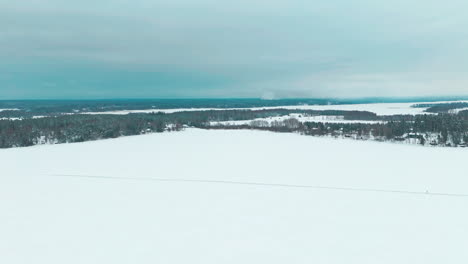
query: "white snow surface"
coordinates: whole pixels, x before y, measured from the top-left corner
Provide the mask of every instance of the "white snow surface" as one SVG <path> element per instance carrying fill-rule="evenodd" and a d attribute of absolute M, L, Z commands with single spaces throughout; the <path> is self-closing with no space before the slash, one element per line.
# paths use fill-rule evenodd
<path fill-rule="evenodd" d="M 441 101 L 437 102 L 422 102 L 400 103 L 384 103 L 362 104 L 325 105 L 303 105 L 285 106 L 265 107 L 243 108 L 190 108 L 168 109 L 157 109 L 135 110 L 125 110 L 101 112 L 84 112 L 79 114 L 101 114 L 124 115 L 132 113 L 157 113 L 155 112 L 171 113 L 189 111 L 227 110 L 253 110 L 276 109 L 306 110 L 333 110 L 356 111 L 367 111 L 376 113 L 378 115 L 402 115 L 406 114 L 410 115 L 425 114 L 430 114 L 423 111 L 428 108 L 414 108 L 413 105 L 418 104 L 437 104 L 457 102 L 468 102 L 468 101 Z"/>
<path fill-rule="evenodd" d="M 21 120 L 24 118 L 20 118 L 15 117 L 11 118 L 0 118 L 0 120 Z"/>
<path fill-rule="evenodd" d="M 457 114 L 462 111 L 468 110 L 468 107 L 464 107 L 466 108 L 459 108 L 450 110 L 449 113 L 456 114 Z"/>
<path fill-rule="evenodd" d="M 176 109 L 154 109 L 132 110 L 120 110 L 114 111 L 92 112 L 81 112 L 80 114 L 96 115 L 100 114 L 119 115 L 125 115 L 133 113 L 156 113 L 160 112 L 165 113 L 188 112 L 193 111 L 199 111 L 220 110 L 228 110 L 230 109 L 210 108 L 178 108 Z M 236 109 L 234 108 L 229 108 L 232 109 Z"/>
<path fill-rule="evenodd" d="M 111 263 L 201 263 L 205 264 L 236 263 L 305 263 L 413 264 L 468 263 L 468 197 L 432 195 L 436 193 L 468 194 L 468 180 L 466 170 L 466 148 L 429 148 L 416 146 L 324 138 L 256 131 L 210 131 L 189 129 L 182 132 L 154 134 L 83 143 L 0 150 L 1 170 L 0 181 L 0 263 L 94 264 Z M 230 181 L 252 183 L 302 185 L 358 189 L 351 190 L 303 187 L 180 181 L 158 181 L 154 179 Z M 391 190 L 415 192 L 402 194 Z M 378 189 L 383 191 L 366 191 L 361 189 Z M 61 175 L 82 175 L 75 178 Z M 109 176 L 117 178 L 101 178 L 97 176 Z"/>
<path fill-rule="evenodd" d="M 26 119 L 28 118 L 18 117 L 11 117 L 9 118 L 0 118 L 0 120 L 21 120 Z M 33 116 L 32 119 L 36 119 L 45 118 L 49 116 Z"/>
<path fill-rule="evenodd" d="M 259 118 L 251 120 L 244 120 L 224 121 L 216 122 L 216 121 L 209 123 L 212 125 L 224 125 L 228 126 L 239 125 L 249 125 L 253 121 L 267 121 L 270 125 L 275 121 L 283 121 L 287 119 L 293 118 L 297 119 L 300 123 L 309 122 L 336 123 L 346 124 L 355 123 L 363 123 L 370 124 L 381 123 L 385 123 L 385 121 L 358 120 L 345 120 L 343 116 L 326 116 L 322 115 L 312 116 L 307 116 L 300 114 L 289 114 L 291 115 L 279 116 L 277 117 Z"/>

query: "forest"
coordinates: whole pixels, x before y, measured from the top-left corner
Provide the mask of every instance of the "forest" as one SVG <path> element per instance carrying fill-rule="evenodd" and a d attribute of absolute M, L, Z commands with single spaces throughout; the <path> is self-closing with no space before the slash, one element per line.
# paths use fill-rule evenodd
<path fill-rule="evenodd" d="M 468 108 L 468 102 L 456 102 L 452 103 L 448 103 L 430 104 L 417 104 L 412 107 L 423 108 L 427 108 L 425 107 L 429 108 L 425 110 L 425 112 L 432 113 L 448 113 L 452 110 L 466 108 Z"/>
<path fill-rule="evenodd" d="M 37 116 L 54 116 L 68 114 L 73 114 L 87 112 L 100 112 L 124 110 L 168 109 L 185 108 L 240 108 L 263 107 L 270 107 L 286 105 L 315 105 L 338 104 L 345 102 L 331 99 L 290 99 L 272 100 L 250 99 L 148 99 L 123 99 L 121 100 L 46 100 L 0 101 L 0 109 L 8 109 L 0 112 L 0 118 L 29 118 Z"/>
<path fill-rule="evenodd" d="M 22 147 L 40 144 L 54 144 L 80 142 L 125 136 L 172 131 L 179 131 L 188 127 L 207 129 L 250 129 L 267 130 L 277 132 L 291 132 L 314 136 L 330 136 L 369 140 L 390 141 L 407 141 L 411 139 L 423 145 L 452 146 L 465 146 L 468 141 L 468 111 L 462 111 L 457 114 L 415 115 L 378 116 L 374 113 L 362 111 L 326 111 L 304 110 L 270 109 L 268 110 L 236 110 L 190 111 L 167 114 L 161 113 L 117 115 L 86 115 L 78 114 L 39 118 L 29 118 L 17 120 L 0 120 L 0 148 Z M 300 114 L 306 116 L 342 116 L 344 120 L 383 121 L 378 123 L 341 123 L 301 122 L 293 118 L 288 118 L 282 121 L 276 121 L 268 124 L 253 121 L 244 125 L 219 125 L 212 122 L 243 120 L 251 120 L 270 117 L 288 116 L 291 114 Z"/>
<path fill-rule="evenodd" d="M 230 126 L 223 125 L 211 126 L 210 129 L 255 129 L 279 132 L 296 132 L 304 135 L 321 136 L 329 136 L 350 138 L 366 140 L 389 141 L 404 141 L 425 145 L 455 147 L 466 147 L 468 142 L 468 111 L 462 111 L 456 114 L 420 115 L 413 116 L 411 115 L 384 116 L 376 118 L 376 120 L 387 121 L 380 123 L 338 123 L 306 122 L 302 123 L 292 118 L 279 122 L 272 122 L 269 126 L 256 122 L 252 122 L 246 125 Z"/>

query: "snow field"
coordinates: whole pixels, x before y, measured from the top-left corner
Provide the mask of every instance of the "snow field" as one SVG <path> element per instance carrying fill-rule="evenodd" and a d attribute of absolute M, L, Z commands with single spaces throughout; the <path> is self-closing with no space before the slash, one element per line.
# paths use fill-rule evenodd
<path fill-rule="evenodd" d="M 416 146 L 310 137 L 255 131 L 210 131 L 189 129 L 179 133 L 153 134 L 83 143 L 0 150 L 1 169 L 0 182 L 0 263 L 214 263 L 464 263 L 468 261 L 466 246 L 468 242 L 468 196 L 437 196 L 432 193 L 468 194 L 465 150 L 448 148 L 427 148 Z M 212 180 L 412 191 L 420 194 L 379 192 L 193 182 L 164 182 L 150 179 Z M 95 176 L 111 176 L 117 178 L 100 178 Z"/>

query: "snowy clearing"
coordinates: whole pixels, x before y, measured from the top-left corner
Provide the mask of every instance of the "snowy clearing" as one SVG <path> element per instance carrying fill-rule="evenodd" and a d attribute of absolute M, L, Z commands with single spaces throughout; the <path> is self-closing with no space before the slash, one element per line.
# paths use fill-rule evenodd
<path fill-rule="evenodd" d="M 18 117 L 11 117 L 7 118 L 0 118 L 0 120 L 13 120 L 11 121 L 17 120 L 21 120 L 26 119 L 28 118 Z M 46 118 L 50 116 L 48 116 L 34 116 L 30 118 L 35 119 Z"/>
<path fill-rule="evenodd" d="M 456 114 L 457 114 L 462 111 L 468 110 L 468 107 L 464 107 L 466 108 L 461 108 L 449 110 L 449 113 Z"/>
<path fill-rule="evenodd" d="M 0 150 L 2 169 L 0 178 L 0 262 L 9 264 L 30 263 L 64 264 L 92 263 L 202 263 L 206 264 L 233 263 L 369 263 L 410 264 L 468 263 L 468 221 L 468 180 L 466 176 L 466 149 L 427 148 L 415 146 L 333 139 L 255 131 L 210 131 L 189 129 L 183 132 L 154 134 L 83 143 Z"/>
<path fill-rule="evenodd" d="M 20 118 L 14 117 L 12 118 L 0 118 L 0 120 L 13 120 L 11 121 L 17 120 L 21 120 L 24 118 Z"/>
<path fill-rule="evenodd" d="M 157 109 L 135 110 L 125 110 L 101 112 L 84 112 L 79 114 L 101 114 L 124 115 L 132 113 L 155 113 L 160 112 L 167 113 L 171 113 L 189 111 L 198 111 L 221 110 L 256 110 L 279 109 L 302 110 L 332 110 L 355 111 L 367 111 L 376 113 L 378 115 L 404 115 L 431 114 L 423 112 L 428 108 L 416 108 L 411 106 L 418 104 L 437 104 L 459 102 L 468 102 L 468 101 L 440 101 L 441 102 L 393 103 L 358 104 L 338 105 L 307 105 L 285 106 L 266 107 L 244 108 L 191 108 L 169 109 Z"/>
<path fill-rule="evenodd" d="M 13 109 L 0 109 L 0 112 L 5 111 L 18 111 L 20 110 L 15 108 Z"/>
<path fill-rule="evenodd" d="M 311 122 L 334 123 L 348 124 L 355 123 L 365 123 L 370 124 L 381 123 L 385 123 L 385 121 L 380 121 L 358 120 L 345 120 L 343 116 L 325 116 L 321 115 L 315 116 L 307 116 L 299 114 L 289 114 L 291 115 L 279 116 L 277 117 L 259 118 L 251 120 L 239 120 L 231 121 L 211 122 L 210 125 L 224 125 L 229 126 L 244 125 L 248 125 L 252 123 L 252 121 L 263 121 L 268 122 L 269 125 L 276 121 L 279 122 L 292 118 L 294 118 L 303 123 L 306 122 Z"/>

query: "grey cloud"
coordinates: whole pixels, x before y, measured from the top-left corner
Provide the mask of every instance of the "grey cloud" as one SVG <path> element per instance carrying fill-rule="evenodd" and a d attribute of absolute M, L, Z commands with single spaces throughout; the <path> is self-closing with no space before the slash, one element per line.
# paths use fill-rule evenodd
<path fill-rule="evenodd" d="M 350 96 L 357 94 L 365 96 L 382 95 L 452 93 L 467 93 L 465 72 L 468 68 L 466 49 L 468 38 L 464 32 L 468 25 L 464 12 L 468 6 L 466 1 L 409 1 L 357 0 L 349 1 L 250 0 L 231 1 L 197 0 L 151 1 L 147 0 L 77 1 L 39 0 L 23 1 L 0 1 L 0 57 L 4 64 L 53 61 L 69 65 L 91 63 L 118 73 L 122 71 L 165 72 L 200 74 L 207 83 L 206 88 L 200 85 L 193 89 L 178 85 L 168 88 L 169 94 L 190 93 L 194 95 L 260 96 L 264 93 L 274 93 L 283 96 L 320 96 L 335 95 Z M 223 79 L 214 89 L 210 77 L 216 80 Z M 148 92 L 151 82 L 139 89 Z M 22 76 L 29 76 L 26 66 Z M 96 86 L 86 90 L 103 89 Z"/>

